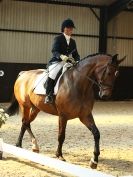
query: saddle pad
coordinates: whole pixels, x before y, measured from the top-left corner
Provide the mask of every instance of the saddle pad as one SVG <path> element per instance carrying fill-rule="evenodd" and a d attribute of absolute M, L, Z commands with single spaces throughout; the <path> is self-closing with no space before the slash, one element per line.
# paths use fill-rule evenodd
<path fill-rule="evenodd" d="M 44 85 L 48 77 L 48 73 L 45 69 L 44 72 L 38 76 L 35 82 L 34 87 L 34 93 L 37 94 L 45 95 L 46 93 L 46 88 L 45 90 Z M 56 96 L 58 89 L 59 81 L 62 75 L 62 73 L 58 80 L 54 88 L 54 93 Z"/>
<path fill-rule="evenodd" d="M 46 93 L 46 88 L 45 90 L 44 85 L 48 77 L 48 71 L 46 70 L 44 70 L 44 72 L 38 76 L 35 82 L 34 87 L 34 93 L 36 94 L 40 94 L 45 95 Z M 73 65 L 71 63 L 67 63 L 63 66 L 63 70 L 62 73 L 58 79 L 54 88 L 54 95 L 56 95 L 58 91 L 59 83 L 60 79 L 64 73 L 65 72 L 69 69 L 67 68 L 71 68 Z"/>

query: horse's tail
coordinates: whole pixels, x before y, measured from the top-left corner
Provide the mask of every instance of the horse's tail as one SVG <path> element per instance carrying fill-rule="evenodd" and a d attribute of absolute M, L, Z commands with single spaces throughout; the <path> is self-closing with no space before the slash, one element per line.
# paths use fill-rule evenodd
<path fill-rule="evenodd" d="M 11 103 L 7 109 L 5 110 L 5 114 L 6 113 L 10 116 L 12 116 L 19 112 L 19 105 L 17 100 L 14 94 L 13 94 L 12 98 Z"/>

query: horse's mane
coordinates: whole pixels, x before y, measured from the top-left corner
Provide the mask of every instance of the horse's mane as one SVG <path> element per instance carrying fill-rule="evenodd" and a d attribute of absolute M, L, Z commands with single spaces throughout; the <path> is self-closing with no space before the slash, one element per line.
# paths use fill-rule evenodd
<path fill-rule="evenodd" d="M 90 54 L 85 57 L 81 59 L 81 61 L 87 58 L 99 55 L 106 55 L 112 57 L 112 55 L 111 54 L 99 53 L 93 53 L 95 54 Z"/>

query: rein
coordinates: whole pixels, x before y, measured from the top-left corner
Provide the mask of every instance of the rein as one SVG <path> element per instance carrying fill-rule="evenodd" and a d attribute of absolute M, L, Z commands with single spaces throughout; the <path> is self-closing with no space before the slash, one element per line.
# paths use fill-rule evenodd
<path fill-rule="evenodd" d="M 100 83 L 96 82 L 95 79 L 90 78 L 92 77 L 86 76 L 85 77 L 93 83 L 91 84 L 94 84 L 100 88 L 102 87 Z"/>
<path fill-rule="evenodd" d="M 93 83 L 91 84 L 95 84 L 95 85 L 99 87 L 97 88 L 102 88 L 102 86 L 100 82 L 99 84 L 96 80 L 95 82 L 95 79 L 90 78 L 92 77 L 86 76 L 85 77 Z M 83 62 L 81 61 L 85 59 L 89 57 L 88 56 L 83 58 L 79 61 L 77 62 L 76 62 L 75 66 L 79 64 L 81 62 Z M 77 72 L 78 70 L 79 74 L 81 72 L 79 70 L 75 68 Z"/>
<path fill-rule="evenodd" d="M 105 89 L 112 88 L 112 85 L 106 84 L 103 83 L 104 76 L 107 68 L 109 64 L 109 63 L 106 65 L 106 66 L 101 78 L 100 82 L 96 81 L 94 80 L 96 79 L 94 79 L 89 76 L 85 76 L 86 78 L 92 82 L 92 84 L 94 84 L 100 88 L 101 89 L 102 88 L 103 90 L 107 90 Z M 84 57 L 84 58 L 77 62 L 76 64 L 79 64 L 79 62 L 87 58 L 88 57 Z M 112 64 L 110 64 L 112 66 L 116 68 L 116 66 Z M 103 88 L 102 87 L 105 86 L 106 87 L 107 86 L 108 88 Z M 77 69 L 75 69 L 79 72 L 81 72 Z M 100 71 L 99 70 L 99 72 L 100 72 Z"/>
<path fill-rule="evenodd" d="M 95 79 L 90 78 L 92 77 L 86 76 L 85 77 L 93 83 L 91 84 L 94 84 L 100 88 L 102 87 L 101 84 L 96 81 L 95 80 Z M 76 63 L 77 64 L 79 64 L 79 62 L 86 58 L 88 57 L 86 57 Z M 75 68 L 77 72 L 78 70 L 79 74 L 81 72 L 79 70 Z"/>

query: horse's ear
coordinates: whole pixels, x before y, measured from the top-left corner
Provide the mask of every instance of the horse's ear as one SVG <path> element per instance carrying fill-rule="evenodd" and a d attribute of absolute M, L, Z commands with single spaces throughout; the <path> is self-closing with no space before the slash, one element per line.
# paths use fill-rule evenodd
<path fill-rule="evenodd" d="M 116 55 L 112 56 L 112 63 L 117 63 L 118 59 L 117 61 L 118 54 L 114 54 Z"/>
<path fill-rule="evenodd" d="M 123 58 L 117 61 L 118 65 L 125 60 L 127 56 L 124 56 Z"/>

